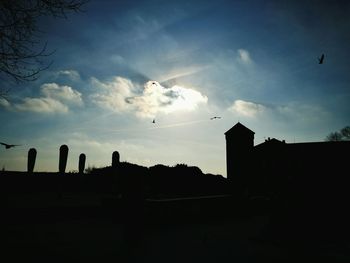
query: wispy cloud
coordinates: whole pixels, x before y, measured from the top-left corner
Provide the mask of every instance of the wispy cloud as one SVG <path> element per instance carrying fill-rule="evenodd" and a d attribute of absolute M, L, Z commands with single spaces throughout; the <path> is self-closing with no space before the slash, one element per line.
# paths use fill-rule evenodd
<path fill-rule="evenodd" d="M 10 106 L 10 104 L 6 99 L 2 98 L 0 98 L 0 106 L 6 108 Z"/>
<path fill-rule="evenodd" d="M 2 106 L 9 110 L 18 111 L 24 111 L 40 113 L 67 113 L 69 110 L 68 104 L 70 106 L 72 105 L 79 106 L 83 105 L 82 94 L 79 92 L 68 86 L 61 86 L 55 83 L 46 83 L 41 86 L 41 92 L 43 95 L 42 97 L 34 98 L 29 97 L 23 98 L 21 102 L 15 103 L 11 103 L 5 100 L 0 100 L 0 106 Z"/>
<path fill-rule="evenodd" d="M 92 94 L 91 98 L 93 102 L 101 107 L 109 109 L 118 112 L 132 112 L 137 116 L 143 118 L 153 118 L 158 113 L 170 113 L 178 111 L 191 111 L 196 109 L 201 104 L 207 104 L 208 98 L 200 93 L 200 92 L 193 89 L 183 87 L 176 85 L 169 88 L 164 87 L 155 81 L 149 81 L 145 83 L 143 87 L 140 86 L 127 79 L 120 77 L 115 77 L 112 81 L 104 83 L 94 78 L 92 80 L 93 85 L 99 89 L 98 93 Z"/>
<path fill-rule="evenodd" d="M 57 76 L 66 76 L 72 80 L 78 80 L 80 79 L 80 75 L 78 71 L 74 70 L 61 70 L 56 73 Z"/>
<path fill-rule="evenodd" d="M 305 104 L 298 102 L 291 102 L 287 104 L 283 105 L 275 105 L 259 103 L 241 100 L 235 100 L 232 105 L 228 109 L 229 111 L 235 114 L 242 116 L 253 118 L 260 116 L 269 117 L 273 119 L 286 121 L 311 122 L 316 122 L 324 120 L 329 118 L 330 114 L 325 110 L 321 107 L 317 105 Z"/>
<path fill-rule="evenodd" d="M 39 98 L 24 98 L 22 103 L 14 104 L 12 108 L 17 111 L 27 111 L 41 113 L 67 113 L 68 111 L 68 107 L 57 100 L 50 98 L 46 98 L 43 97 Z"/>
<path fill-rule="evenodd" d="M 252 102 L 241 100 L 237 100 L 233 102 L 233 103 L 229 108 L 230 111 L 238 114 L 241 115 L 249 117 L 254 117 L 263 112 L 267 109 L 264 105 Z"/>
<path fill-rule="evenodd" d="M 243 49 L 239 49 L 237 50 L 238 56 L 239 57 L 237 57 L 240 62 L 244 64 L 249 64 L 253 63 L 253 59 L 252 61 L 250 54 L 247 50 Z"/>
<path fill-rule="evenodd" d="M 162 73 L 162 76 L 159 77 L 159 82 L 164 82 L 178 78 L 184 77 L 196 74 L 203 71 L 204 70 L 209 68 L 209 66 L 207 65 L 194 65 L 186 67 L 178 68 L 177 68 L 174 70 L 172 70 L 166 74 Z"/>
<path fill-rule="evenodd" d="M 291 120 L 296 120 L 298 121 L 311 123 L 312 122 L 322 122 L 330 118 L 330 113 L 318 105 L 304 104 L 296 102 L 291 102 L 286 105 L 280 105 L 272 108 L 273 111 L 277 114 L 284 119 Z"/>
<path fill-rule="evenodd" d="M 119 54 L 115 54 L 110 56 L 110 61 L 117 64 L 122 64 L 126 63 L 125 59 L 120 55 Z"/>

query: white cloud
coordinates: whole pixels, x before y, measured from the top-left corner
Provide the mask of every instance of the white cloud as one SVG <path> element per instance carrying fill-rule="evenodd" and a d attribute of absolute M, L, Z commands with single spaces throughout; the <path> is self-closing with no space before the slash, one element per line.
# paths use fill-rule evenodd
<path fill-rule="evenodd" d="M 202 103 L 207 103 L 208 99 L 207 97 L 203 95 L 199 92 L 193 89 L 186 88 L 176 85 L 167 90 L 166 89 L 162 87 L 162 91 L 160 91 L 164 93 L 160 93 L 159 97 L 167 98 L 162 94 L 169 93 L 171 93 L 176 94 L 176 98 L 173 100 L 172 104 L 168 107 L 163 110 L 166 112 L 170 112 L 178 110 L 186 110 L 191 111 L 197 108 L 198 105 Z"/>
<path fill-rule="evenodd" d="M 68 86 L 61 86 L 55 83 L 46 83 L 41 86 L 41 92 L 44 96 L 37 98 L 33 98 L 29 97 L 22 99 L 22 102 L 12 104 L 0 101 L 0 105 L 4 106 L 10 110 L 19 111 L 26 111 L 40 113 L 68 113 L 69 109 L 68 105 L 75 105 L 80 106 L 84 103 L 81 97 L 82 94 Z"/>
<path fill-rule="evenodd" d="M 243 63 L 246 64 L 251 64 L 252 62 L 252 58 L 251 60 L 250 54 L 247 50 L 243 49 L 239 49 L 237 50 L 238 56 L 238 60 Z"/>
<path fill-rule="evenodd" d="M 119 64 L 123 64 L 125 63 L 125 59 L 120 55 L 117 54 L 113 55 L 110 57 L 110 60 L 114 63 Z"/>
<path fill-rule="evenodd" d="M 10 106 L 10 104 L 6 99 L 2 98 L 0 98 L 0 106 L 5 107 L 6 108 Z"/>
<path fill-rule="evenodd" d="M 83 104 L 82 98 L 82 94 L 68 86 L 59 86 L 58 84 L 54 83 L 46 83 L 41 86 L 41 91 L 46 97 L 51 98 L 62 101 L 79 105 Z"/>
<path fill-rule="evenodd" d="M 104 83 L 95 78 L 91 78 L 92 85 L 101 90 L 99 91 L 101 92 L 91 95 L 92 101 L 101 107 L 109 109 L 113 111 L 120 112 L 128 110 L 132 107 L 127 103 L 126 98 L 131 97 L 133 93 L 134 87 L 133 83 L 129 80 L 124 78 L 119 77 L 115 77 L 111 82 Z"/>
<path fill-rule="evenodd" d="M 74 70 L 61 70 L 57 72 L 57 76 L 61 75 L 66 76 L 73 80 L 78 80 L 80 79 L 80 75 L 78 71 Z"/>
<path fill-rule="evenodd" d="M 94 86 L 101 88 L 100 92 L 92 95 L 91 97 L 93 102 L 102 107 L 107 108 L 116 112 L 133 112 L 137 116 L 143 118 L 153 118 L 158 113 L 169 113 L 177 111 L 191 111 L 196 109 L 198 105 L 207 103 L 208 98 L 196 90 L 175 85 L 170 88 L 166 88 L 162 86 L 157 82 L 153 81 L 149 81 L 141 87 L 133 83 L 129 80 L 121 77 L 115 77 L 111 82 L 103 83 L 96 79 L 91 79 Z"/>
<path fill-rule="evenodd" d="M 267 108 L 264 105 L 256 103 L 240 100 L 235 100 L 229 110 L 236 113 L 240 115 L 243 115 L 249 117 L 254 117 L 260 113 L 264 112 Z"/>
<path fill-rule="evenodd" d="M 68 111 L 68 107 L 57 100 L 49 98 L 24 98 L 22 103 L 15 104 L 14 103 L 13 108 L 18 111 L 28 111 L 40 113 L 52 113 L 56 112 L 61 113 L 67 113 Z"/>

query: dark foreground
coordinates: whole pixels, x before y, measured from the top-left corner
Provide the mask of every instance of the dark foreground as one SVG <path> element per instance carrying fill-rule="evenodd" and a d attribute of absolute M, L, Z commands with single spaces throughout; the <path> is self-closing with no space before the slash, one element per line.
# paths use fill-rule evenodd
<path fill-rule="evenodd" d="M 323 221 L 317 222 L 301 215 L 274 213 L 264 203 L 239 203 L 228 197 L 216 197 L 200 200 L 146 201 L 138 209 L 130 208 L 131 203 L 127 203 L 128 207 L 119 200 L 109 200 L 91 205 L 80 204 L 73 197 L 61 197 L 60 204 L 42 205 L 33 206 L 33 202 L 29 202 L 25 205 L 24 197 L 20 207 L 13 202 L 12 207 L 3 207 L 1 219 L 2 258 L 9 258 L 5 262 L 21 262 L 29 260 L 44 262 L 170 262 L 297 262 L 350 262 L 350 245 L 348 231 L 342 226 L 337 226 L 334 221 Z"/>

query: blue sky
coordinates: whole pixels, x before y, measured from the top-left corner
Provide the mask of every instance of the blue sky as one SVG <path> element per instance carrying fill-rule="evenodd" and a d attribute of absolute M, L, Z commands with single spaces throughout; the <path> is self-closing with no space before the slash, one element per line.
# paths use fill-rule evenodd
<path fill-rule="evenodd" d="M 34 146 L 38 151 L 36 167 L 37 171 L 58 171 L 58 146 L 66 143 L 70 149 L 67 170 L 77 170 L 79 153 L 87 154 L 87 166 L 105 166 L 110 164 L 112 151 L 119 150 L 122 160 L 148 166 L 160 163 L 168 165 L 183 163 L 200 167 L 203 172 L 226 175 L 224 133 L 238 121 L 255 131 L 255 144 L 263 142 L 266 137 L 274 137 L 289 142 L 322 141 L 326 135 L 350 124 L 349 50 L 350 42 L 350 5 L 343 1 L 90 1 L 81 13 L 69 15 L 67 20 L 47 18 L 40 21 L 40 27 L 44 32 L 42 38 L 55 53 L 48 59 L 54 62 L 36 81 L 17 84 L 10 81 L 3 81 L 2 89 L 10 88 L 9 101 L 0 100 L 0 116 L 3 121 L 0 132 L 0 141 L 23 145 L 7 150 L 0 148 L 0 167 L 9 170 L 25 170 L 28 149 Z M 325 53 L 324 64 L 319 65 L 317 58 Z M 209 120 L 213 116 L 222 116 L 221 120 Z"/>

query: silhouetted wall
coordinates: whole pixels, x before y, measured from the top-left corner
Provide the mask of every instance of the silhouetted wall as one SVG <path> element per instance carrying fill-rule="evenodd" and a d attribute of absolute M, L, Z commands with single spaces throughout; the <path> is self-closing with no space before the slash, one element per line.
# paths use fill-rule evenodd
<path fill-rule="evenodd" d="M 235 184 L 244 184 L 245 176 L 248 170 L 251 165 L 251 155 L 254 145 L 254 132 L 247 128 L 239 122 L 225 133 L 226 143 L 226 152 L 227 172 L 227 176 L 228 180 Z"/>
<path fill-rule="evenodd" d="M 272 138 L 254 147 L 253 142 L 255 133 L 239 123 L 238 123 L 225 133 L 226 138 L 228 178 L 234 185 L 233 190 L 239 193 L 244 193 L 244 196 L 267 196 L 279 200 L 288 200 L 288 202 L 298 202 L 298 207 L 306 207 L 307 204 L 313 203 L 312 207 L 316 209 L 316 206 L 321 212 L 322 207 L 327 207 L 328 210 L 335 206 L 344 205 L 345 200 L 350 200 L 350 195 L 348 189 L 350 183 L 350 179 L 348 175 L 348 158 L 346 153 L 350 152 L 350 141 L 325 142 L 288 143 Z"/>

